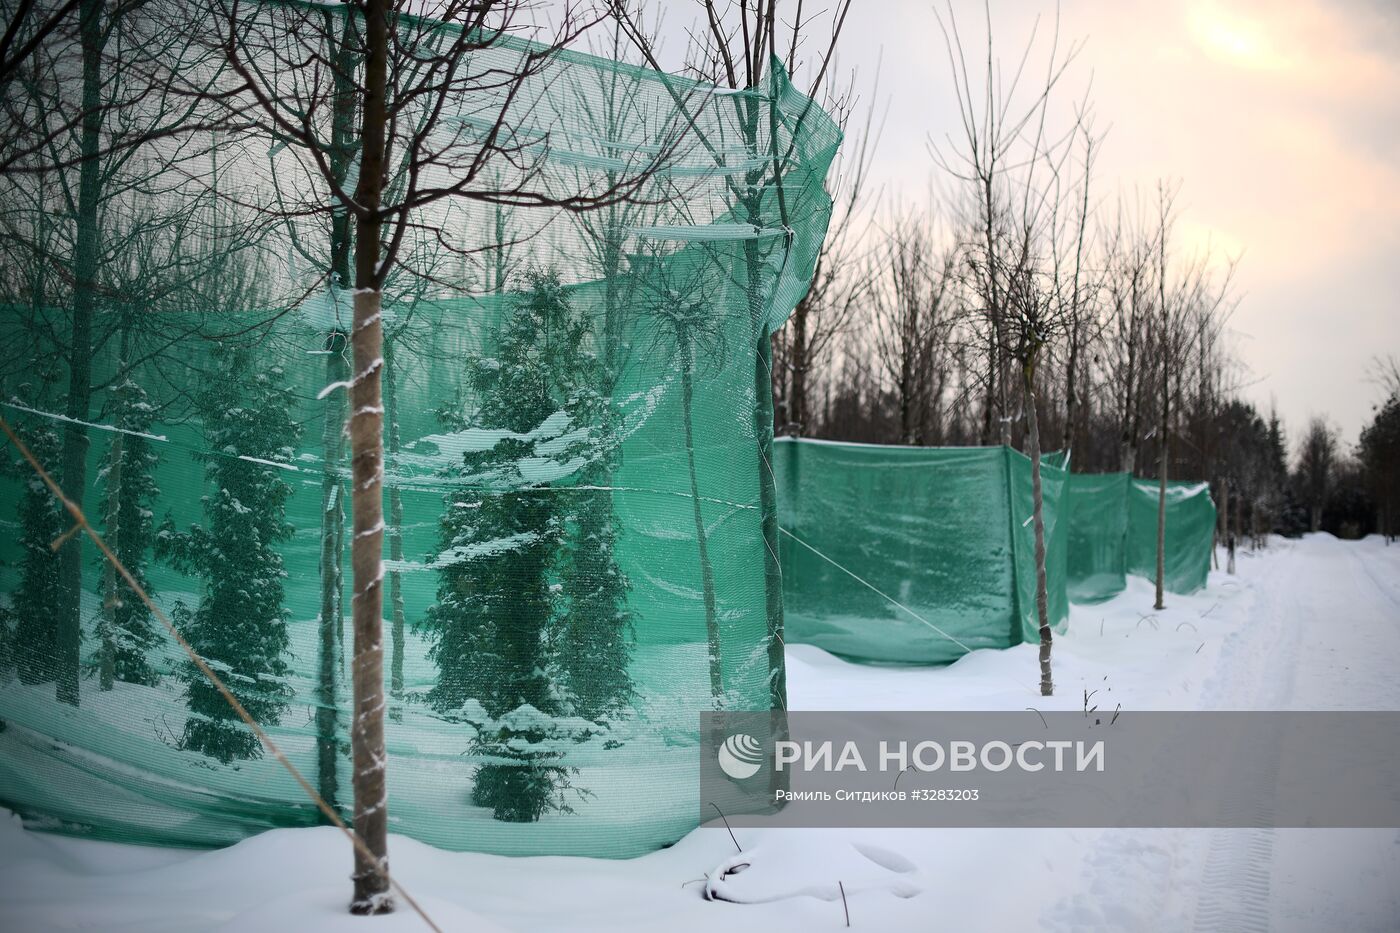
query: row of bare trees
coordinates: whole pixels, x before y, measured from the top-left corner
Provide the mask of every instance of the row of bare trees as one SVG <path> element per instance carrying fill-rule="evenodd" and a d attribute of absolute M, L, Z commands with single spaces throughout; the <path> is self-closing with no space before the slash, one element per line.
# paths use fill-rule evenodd
<path fill-rule="evenodd" d="M 1043 693 L 1051 690 L 1040 463 L 1043 447 L 1064 449 L 1076 469 L 1136 471 L 1159 479 L 1157 606 L 1162 605 L 1166 486 L 1169 476 L 1227 482 L 1237 465 L 1227 457 L 1228 432 L 1221 417 L 1240 387 L 1241 371 L 1230 353 L 1227 325 L 1234 303 L 1232 261 L 1206 246 L 1184 244 L 1177 228 L 1176 186 L 1160 181 L 1152 192 L 1106 197 L 1095 187 L 1095 168 L 1103 141 L 1087 94 L 1071 97 L 1067 78 L 1082 46 L 1061 41 L 1058 21 L 1039 25 L 1010 62 L 1000 59 L 989 24 L 983 40 L 969 39 L 950 6 L 938 12 L 958 119 L 950 133 L 930 139 L 931 163 L 942 183 L 940 196 L 923 210 L 866 211 L 851 222 L 864 224 L 856 237 L 832 241 L 822 269 L 842 286 L 811 293 L 806 320 L 793 319 L 779 338 L 774 391 L 788 434 L 863 441 L 923 445 L 1001 444 L 1023 448 L 1031 461 Z M 825 324 L 827 336 L 815 358 L 810 349 L 811 319 Z"/>

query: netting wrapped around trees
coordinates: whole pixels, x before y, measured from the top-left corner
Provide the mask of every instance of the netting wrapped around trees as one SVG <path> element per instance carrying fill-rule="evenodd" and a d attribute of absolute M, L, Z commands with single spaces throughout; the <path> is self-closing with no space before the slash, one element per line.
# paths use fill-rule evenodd
<path fill-rule="evenodd" d="M 446 848 L 517 854 L 634 855 L 674 840 L 696 824 L 698 711 L 780 708 L 784 686 L 773 479 L 761 447 L 772 439 L 770 381 L 761 347 L 806 290 L 831 207 L 822 183 L 840 139 L 835 124 L 774 69 L 763 87 L 735 94 L 587 55 L 555 54 L 520 86 L 509 125 L 545 184 L 583 186 L 655 159 L 635 198 L 585 213 L 465 199 L 427 207 L 385 292 L 386 556 L 385 639 L 391 829 Z M 5 178 L 8 227 L 25 245 L 4 276 L 3 412 L 189 639 L 326 798 L 345 812 L 349 803 L 349 535 L 344 393 L 324 390 L 349 377 L 350 294 L 335 277 L 338 213 L 298 209 L 324 195 L 297 148 L 264 138 L 191 134 L 106 158 L 96 212 L 64 212 L 52 176 Z M 10 452 L 3 477 L 0 801 L 36 826 L 110 839 L 180 845 L 224 844 L 269 827 L 316 824 L 319 814 L 80 535 L 49 551 L 69 523 Z M 509 70 L 528 46 L 502 40 L 475 63 Z M 100 259 L 94 277 L 70 274 L 93 241 Z M 453 125 L 476 132 L 469 107 Z"/>

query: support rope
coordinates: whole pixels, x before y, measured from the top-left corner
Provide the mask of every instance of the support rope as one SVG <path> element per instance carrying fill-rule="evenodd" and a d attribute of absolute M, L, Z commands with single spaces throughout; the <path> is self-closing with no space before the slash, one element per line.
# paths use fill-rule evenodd
<path fill-rule="evenodd" d="M 88 521 L 80 506 L 69 499 L 4 418 L 0 415 L 0 428 L 59 501 L 74 519 L 75 526 L 54 542 L 58 547 L 77 530 L 84 531 L 128 585 L 137 595 L 201 672 L 277 761 L 287 770 L 317 807 L 349 840 L 357 851 L 370 863 L 378 863 L 378 859 L 365 843 L 328 804 L 252 717 L 202 657 L 185 639 Z M 435 933 L 443 933 L 413 897 L 381 866 L 378 870 L 392 887 Z"/>

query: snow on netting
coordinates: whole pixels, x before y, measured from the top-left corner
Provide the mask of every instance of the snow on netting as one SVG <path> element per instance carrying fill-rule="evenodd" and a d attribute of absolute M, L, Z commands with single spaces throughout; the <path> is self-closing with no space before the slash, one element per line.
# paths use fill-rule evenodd
<path fill-rule="evenodd" d="M 1188 594 L 1204 588 L 1207 584 L 1217 518 L 1217 512 L 1207 483 L 1169 481 L 1166 502 L 1164 588 L 1169 592 Z M 1157 481 L 1134 479 L 1129 485 L 1127 500 L 1128 528 L 1126 556 L 1128 573 L 1155 580 L 1156 567 L 1159 490 Z"/>
<path fill-rule="evenodd" d="M 525 85 L 508 128 L 544 155 L 545 183 L 562 191 L 663 155 L 635 202 L 584 214 L 460 201 L 432 206 L 404 246 L 405 263 L 386 288 L 385 408 L 388 449 L 385 632 L 391 829 L 441 847 L 513 854 L 634 855 L 673 841 L 698 823 L 698 711 L 781 707 L 784 685 L 774 488 L 763 447 L 772 438 L 770 380 L 761 348 L 806 290 L 831 207 L 822 183 L 840 139 L 834 123 L 774 70 L 766 86 L 738 94 L 572 52 L 558 55 Z M 72 244 L 50 188 L 11 191 L 9 222 L 51 233 L 52 255 L 5 279 L 5 416 L 57 475 L 65 451 L 87 443 L 81 505 L 160 604 L 327 799 L 349 810 L 349 537 L 344 393 L 321 390 L 348 377 L 349 293 L 327 286 L 332 220 L 294 208 L 319 194 L 296 149 L 261 139 L 183 140 L 181 171 L 114 193 L 102 208 L 103 286 L 93 303 L 92 399 L 74 407 L 64 349 L 75 317 L 72 289 L 45 266 L 69 262 Z M 180 845 L 222 845 L 270 827 L 316 824 L 315 809 L 79 536 L 76 571 L 48 549 L 67 522 L 9 451 L 3 483 L 4 650 L 0 652 L 0 801 L 34 825 L 115 840 Z M 482 53 L 478 65 L 508 69 L 525 45 L 511 41 Z M 165 291 L 143 292 L 141 270 L 166 269 Z M 288 208 L 279 218 L 249 211 L 251 204 Z M 140 154 L 120 171 L 140 173 Z"/>
<path fill-rule="evenodd" d="M 894 663 L 950 662 L 971 650 L 1038 642 L 1030 461 L 1008 448 L 919 448 L 782 439 L 773 446 L 778 480 L 787 641 L 812 644 L 853 659 Z M 1049 613 L 1055 631 L 1064 630 L 1070 602 L 1100 602 L 1124 590 L 1127 572 L 1155 580 L 1158 487 L 1155 481 L 1134 480 L 1126 474 L 1071 474 L 1061 453 L 1048 453 L 1042 461 L 1046 534 Z M 1216 515 L 1206 484 L 1172 482 L 1167 497 L 1165 588 L 1174 593 L 1193 593 L 1206 584 Z"/>

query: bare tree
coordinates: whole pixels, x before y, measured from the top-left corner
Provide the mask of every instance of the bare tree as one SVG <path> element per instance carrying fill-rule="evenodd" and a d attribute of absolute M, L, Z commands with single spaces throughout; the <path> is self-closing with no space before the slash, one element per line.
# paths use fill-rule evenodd
<path fill-rule="evenodd" d="M 779 0 L 733 0 L 723 5 L 703 0 L 703 22 L 693 33 L 688 51 L 688 71 L 703 80 L 734 92 L 776 85 L 769 64 L 786 62 L 788 72 L 798 71 L 798 53 L 804 37 L 812 31 L 814 18 L 804 16 L 799 2 L 791 21 L 778 17 Z M 793 144 L 783 145 L 778 107 L 768 106 L 765 126 L 763 104 L 752 94 L 728 95 L 749 167 L 741 173 L 725 174 L 734 217 L 760 229 L 766 202 L 775 200 L 786 236 L 779 243 L 785 251 L 792 245 L 791 223 L 798 205 L 788 203 L 782 179 L 794 156 Z M 771 698 L 775 709 L 787 708 L 783 637 L 782 575 L 778 560 L 778 509 L 771 453 L 774 431 L 773 388 L 774 374 L 772 341 L 766 331 L 758 339 L 754 378 L 754 423 L 759 445 L 759 482 L 762 531 L 765 547 L 765 579 Z M 775 246 L 752 237 L 743 241 L 742 275 L 735 275 L 736 284 L 744 291 L 753 321 L 764 320 L 766 265 Z M 813 76 L 806 96 L 810 104 L 790 118 L 800 126 L 816 106 L 814 101 L 827 76 L 850 6 L 850 0 L 839 0 L 829 12 L 829 32 L 807 69 Z M 648 64 L 661 71 L 653 45 L 638 25 L 639 18 L 625 0 L 611 0 L 611 13 Z M 700 133 L 697 141 L 721 166 L 725 163 L 719 142 Z"/>
<path fill-rule="evenodd" d="M 810 432 L 813 425 L 812 399 L 822 369 L 837 342 L 852 323 L 873 286 L 871 265 L 861 261 L 871 230 L 868 209 L 871 199 L 869 173 L 883 124 L 874 123 L 875 107 L 868 106 L 864 122 L 853 124 L 854 74 L 845 89 L 828 87 L 821 100 L 847 135 L 832 174 L 833 212 L 815 264 L 810 286 L 780 331 L 774 335 L 774 393 L 779 414 L 777 430 L 796 437 Z M 786 66 L 792 70 L 797 64 L 790 58 Z"/>
<path fill-rule="evenodd" d="M 387 279 L 415 241 L 436 242 L 444 251 L 464 251 L 446 231 L 451 201 L 576 211 L 594 209 L 635 197 L 659 158 L 639 155 L 613 178 L 591 177 L 586 188 L 563 184 L 548 171 L 550 137 L 533 119 L 559 51 L 594 22 L 570 9 L 550 33 L 531 22 L 524 2 L 365 0 L 338 7 L 269 6 L 222 0 L 209 29 L 235 79 L 222 88 L 222 99 L 263 138 L 289 144 L 312 184 L 293 207 L 308 217 L 343 212 L 353 227 L 353 319 L 349 339 L 352 361 L 350 376 L 326 390 L 348 389 L 352 528 L 353 721 L 354 828 L 376 858 L 372 862 L 356 851 L 354 914 L 392 910 L 387 881 L 387 798 L 383 728 L 382 584 L 384 413 L 381 380 L 384 364 L 383 290 Z M 345 167 L 346 139 L 334 129 L 345 112 L 355 113 L 356 172 Z M 515 41 L 522 30 L 545 40 L 535 45 Z"/>
<path fill-rule="evenodd" d="M 948 249 L 938 256 L 926 219 L 915 216 L 895 219 L 871 258 L 870 327 L 873 355 L 898 404 L 899 442 L 908 445 L 931 444 L 930 421 L 935 419 L 949 376 L 948 354 L 958 315 L 951 289 L 955 251 Z"/>
<path fill-rule="evenodd" d="M 1147 337 L 1155 376 L 1158 503 L 1154 609 L 1164 609 L 1166 530 L 1166 508 L 1172 441 L 1182 433 L 1176 426 L 1185 397 L 1184 386 L 1187 373 L 1195 366 L 1209 366 L 1208 362 L 1200 362 L 1198 334 L 1213 325 L 1230 306 L 1234 263 L 1228 263 L 1222 276 L 1217 274 L 1210 251 L 1187 260 L 1174 273 L 1169 259 L 1174 219 L 1175 190 L 1159 182 L 1157 204 L 1157 227 L 1154 241 L 1156 305 Z"/>
<path fill-rule="evenodd" d="M 1098 319 L 1098 302 L 1101 272 L 1094 267 L 1089 251 L 1092 247 L 1091 230 L 1095 219 L 1091 206 L 1091 189 L 1095 162 L 1101 138 L 1095 135 L 1091 124 L 1082 116 L 1079 121 L 1079 139 L 1082 145 L 1082 174 L 1074 194 L 1074 211 L 1071 221 L 1065 227 L 1073 257 L 1063 256 L 1061 245 L 1063 237 L 1058 230 L 1052 239 L 1056 279 L 1061 278 L 1063 267 L 1068 266 L 1069 286 L 1057 281 L 1055 291 L 1063 305 L 1062 315 L 1065 319 L 1064 422 L 1061 450 L 1072 452 L 1075 446 L 1075 435 L 1081 419 L 1080 398 L 1084 356 L 1098 344 L 1101 334 L 1101 325 Z"/>
<path fill-rule="evenodd" d="M 1057 10 L 1041 81 L 1027 76 L 1027 68 L 1038 44 L 1039 19 L 1006 80 L 995 51 L 988 7 L 986 11 L 984 68 L 974 81 L 956 17 L 950 3 L 943 14 L 935 11 L 943 35 L 959 116 L 958 137 L 930 144 L 936 163 L 963 187 L 965 224 L 974 233 L 965 252 L 968 288 L 976 297 L 976 308 L 985 321 L 981 338 L 984 355 L 981 378 L 983 392 L 982 443 L 1011 445 L 1013 415 L 1011 406 L 1015 377 L 1003 350 L 1013 341 L 1007 297 L 1009 279 L 1029 273 L 1028 262 L 1038 256 L 1007 211 L 1019 201 L 1024 221 L 1029 206 L 1046 195 L 1033 176 L 1063 158 L 1064 141 L 1046 139 L 1046 121 L 1050 100 L 1082 46 L 1076 42 L 1061 53 Z"/>
<path fill-rule="evenodd" d="M 191 154 L 188 142 L 192 127 L 206 127 L 203 107 L 174 93 L 152 75 L 156 66 L 188 70 L 192 82 L 207 78 L 209 54 L 190 38 L 181 6 L 154 1 L 122 4 L 87 0 L 43 8 L 23 1 L 13 8 L 4 32 L 3 127 L 0 137 L 0 180 L 5 194 L 0 234 L 29 270 L 29 306 L 61 305 L 64 319 L 52 330 L 53 344 L 65 362 L 67 387 L 58 473 L 62 487 L 78 502 L 88 488 L 88 421 L 102 377 L 94 374 L 93 359 L 108 340 L 131 331 L 132 316 L 104 314 L 115 305 L 126 271 L 115 258 L 151 244 L 179 225 L 179 215 L 161 210 L 137 210 L 138 192 L 151 201 L 170 203 L 167 180 Z M 69 537 L 59 550 L 58 597 L 51 621 L 55 636 L 51 671 L 60 701 L 75 705 L 79 702 L 83 560 L 80 540 Z M 154 295 L 191 270 L 189 250 L 165 252 L 143 275 L 143 289 Z M 137 362 L 128 356 L 121 369 Z"/>

